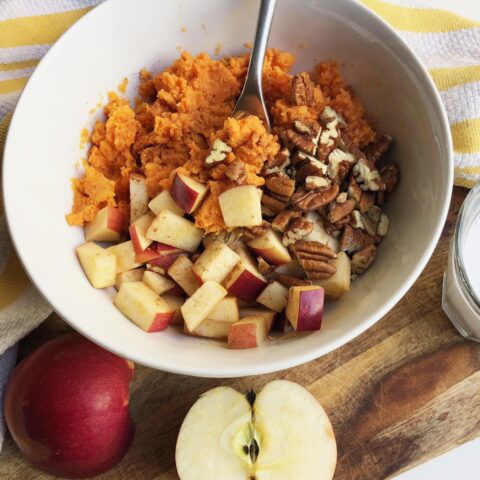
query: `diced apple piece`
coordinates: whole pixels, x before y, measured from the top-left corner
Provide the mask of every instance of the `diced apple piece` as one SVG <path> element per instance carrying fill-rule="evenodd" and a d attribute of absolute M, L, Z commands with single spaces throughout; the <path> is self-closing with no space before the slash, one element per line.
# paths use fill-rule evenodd
<path fill-rule="evenodd" d="M 130 235 L 133 245 L 135 251 L 138 255 L 143 252 L 152 244 L 152 240 L 146 237 L 146 232 L 148 228 L 151 224 L 155 217 L 153 213 L 147 212 L 130 225 L 129 230 Z"/>
<path fill-rule="evenodd" d="M 116 274 L 115 289 L 119 290 L 122 283 L 137 281 L 142 281 L 142 279 L 145 269 L 141 268 L 136 268 L 138 269 L 129 270 Z"/>
<path fill-rule="evenodd" d="M 273 281 L 264 289 L 257 299 L 257 302 L 263 305 L 269 309 L 276 312 L 280 312 L 284 310 L 287 305 L 287 303 L 289 292 L 287 288 L 278 281 Z"/>
<path fill-rule="evenodd" d="M 282 243 L 280 237 L 272 230 L 267 230 L 267 232 L 263 235 L 253 239 L 247 243 L 248 247 L 271 264 L 280 265 L 290 262 L 292 259 L 286 247 Z"/>
<path fill-rule="evenodd" d="M 223 339 L 227 339 L 229 330 L 231 324 L 227 322 L 205 319 L 197 326 L 195 330 L 191 332 L 187 328 L 185 323 L 184 325 L 184 332 L 190 335 L 204 337 L 208 338 Z"/>
<path fill-rule="evenodd" d="M 267 335 L 266 325 L 264 317 L 260 316 L 249 316 L 231 325 L 228 334 L 228 348 L 233 349 L 245 349 L 258 347 L 265 339 Z"/>
<path fill-rule="evenodd" d="M 224 244 L 215 240 L 206 248 L 193 265 L 193 272 L 202 283 L 208 280 L 215 281 L 221 283 L 239 261 L 240 257 L 234 251 Z"/>
<path fill-rule="evenodd" d="M 186 326 L 190 332 L 194 331 L 202 321 L 206 319 L 215 306 L 227 295 L 227 292 L 219 283 L 211 281 L 206 281 L 182 306 L 182 313 Z"/>
<path fill-rule="evenodd" d="M 315 284 L 325 289 L 325 295 L 327 299 L 338 299 L 350 290 L 351 270 L 351 266 L 349 256 L 344 252 L 342 251 L 337 253 L 337 258 L 332 260 L 331 262 L 337 269 L 336 273 L 331 277 L 325 280 L 314 280 Z"/>
<path fill-rule="evenodd" d="M 324 291 L 322 287 L 316 286 L 294 286 L 289 289 L 289 293 L 288 302 L 286 310 L 286 316 L 293 328 L 297 331 L 311 331 L 320 329 L 322 323 L 324 300 Z"/>
<path fill-rule="evenodd" d="M 171 191 L 172 197 L 179 207 L 180 206 L 185 213 L 191 214 L 199 207 L 208 190 L 207 186 L 183 174 L 176 173 L 172 184 Z"/>
<path fill-rule="evenodd" d="M 85 241 L 119 241 L 122 230 L 124 219 L 123 211 L 117 208 L 111 206 L 107 206 L 98 211 L 93 221 L 85 223 L 84 229 Z"/>
<path fill-rule="evenodd" d="M 212 320 L 220 322 L 233 323 L 237 322 L 240 319 L 239 314 L 238 302 L 236 298 L 232 297 L 226 297 L 217 304 L 212 311 L 208 314 L 208 320 Z"/>
<path fill-rule="evenodd" d="M 326 232 L 325 228 L 323 226 L 322 220 L 319 215 L 315 212 L 308 212 L 306 216 L 307 220 L 311 221 L 314 227 L 311 233 L 304 237 L 304 240 L 311 241 L 316 241 L 328 246 L 337 253 L 339 250 L 339 240 Z"/>
<path fill-rule="evenodd" d="M 116 296 L 114 302 L 115 306 L 126 316 L 138 326 L 147 332 L 154 332 L 164 330 L 171 322 L 175 314 L 175 310 L 165 301 L 156 294 L 142 282 L 128 282 L 122 284 L 119 291 Z"/>
<path fill-rule="evenodd" d="M 108 249 L 104 249 L 92 242 L 87 242 L 77 248 L 76 251 L 82 268 L 93 287 L 98 288 L 103 288 L 115 285 L 117 269 L 117 259 Z"/>
<path fill-rule="evenodd" d="M 174 282 L 166 277 L 154 272 L 146 270 L 144 273 L 142 280 L 148 287 L 158 295 L 160 295 L 170 290 L 175 286 Z"/>
<path fill-rule="evenodd" d="M 162 297 L 165 302 L 172 308 L 175 310 L 175 314 L 172 320 L 171 325 L 179 325 L 183 324 L 183 317 L 181 311 L 181 307 L 185 302 L 185 298 L 180 297 L 172 295 L 164 294 Z"/>
<path fill-rule="evenodd" d="M 151 266 L 161 268 L 164 272 L 168 270 L 179 257 L 185 257 L 185 254 L 181 254 L 177 253 L 173 254 L 161 256 L 152 260 L 150 263 Z"/>
<path fill-rule="evenodd" d="M 167 210 L 163 210 L 155 218 L 147 231 L 147 237 L 158 242 L 173 246 L 189 252 L 195 252 L 202 240 L 203 236 L 203 231 L 195 226 L 193 223 Z"/>
<path fill-rule="evenodd" d="M 275 320 L 277 316 L 277 312 L 270 310 L 262 308 L 256 307 L 246 307 L 240 309 L 239 312 L 240 319 L 244 319 L 245 317 L 252 316 L 262 316 L 265 321 L 266 328 L 267 334 L 271 330 Z"/>
<path fill-rule="evenodd" d="M 175 254 L 186 253 L 178 248 L 156 242 L 155 242 L 140 253 L 136 253 L 136 261 L 141 263 L 152 262 L 159 258 L 164 257 Z M 159 262 L 164 264 L 169 262 Z M 170 264 L 174 262 L 172 261 Z"/>
<path fill-rule="evenodd" d="M 261 191 L 252 185 L 242 185 L 228 190 L 219 195 L 218 199 L 224 221 L 227 227 L 239 227 L 243 226 L 248 227 L 262 224 L 262 217 L 260 195 Z"/>
<path fill-rule="evenodd" d="M 177 215 L 181 216 L 185 215 L 183 209 L 176 203 L 168 190 L 164 190 L 160 193 L 149 202 L 148 206 L 153 213 L 157 215 L 163 210 L 167 210 Z"/>
<path fill-rule="evenodd" d="M 186 292 L 175 282 L 174 283 L 173 281 L 174 285 L 172 288 L 165 292 L 165 295 L 173 296 L 178 297 L 184 298 L 186 296 Z"/>
<path fill-rule="evenodd" d="M 174 262 L 168 269 L 168 275 L 191 297 L 200 286 L 201 285 L 197 278 L 194 274 L 192 269 L 193 265 L 190 259 L 182 255 L 177 258 Z"/>
<path fill-rule="evenodd" d="M 148 212 L 148 204 L 149 200 L 146 181 L 145 177 L 140 174 L 131 174 L 129 180 L 130 202 L 130 224 L 134 223 L 138 219 L 143 215 Z"/>
<path fill-rule="evenodd" d="M 248 304 L 253 303 L 267 285 L 267 281 L 260 273 L 253 264 L 243 258 L 242 258 L 225 279 L 224 285 L 229 294 Z"/>
<path fill-rule="evenodd" d="M 119 273 L 139 267 L 142 264 L 136 261 L 136 255 L 134 250 L 132 241 L 127 241 L 110 247 L 106 250 L 115 255 L 117 263 L 117 273 Z"/>

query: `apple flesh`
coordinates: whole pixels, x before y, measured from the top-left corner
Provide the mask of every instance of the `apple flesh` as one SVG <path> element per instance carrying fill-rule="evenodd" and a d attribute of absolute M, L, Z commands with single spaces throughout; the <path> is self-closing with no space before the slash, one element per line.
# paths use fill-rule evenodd
<path fill-rule="evenodd" d="M 213 309 L 208 315 L 209 320 L 222 322 L 229 323 L 235 323 L 240 319 L 239 315 L 238 300 L 234 297 L 228 296 L 221 300 Z"/>
<path fill-rule="evenodd" d="M 245 317 L 252 316 L 259 316 L 264 317 L 267 334 L 271 331 L 275 320 L 277 316 L 277 312 L 269 310 L 264 308 L 256 307 L 247 307 L 239 309 L 239 315 L 240 319 L 244 319 Z"/>
<path fill-rule="evenodd" d="M 267 285 L 267 281 L 254 265 L 244 258 L 242 258 L 232 270 L 225 279 L 223 283 L 229 294 L 248 304 L 253 303 Z"/>
<path fill-rule="evenodd" d="M 336 273 L 331 277 L 325 280 L 314 280 L 315 284 L 325 289 L 325 295 L 327 299 L 335 300 L 341 297 L 350 290 L 351 274 L 351 265 L 349 257 L 345 252 L 342 251 L 337 253 L 337 258 L 333 259 L 331 263 L 337 268 Z"/>
<path fill-rule="evenodd" d="M 155 332 L 163 330 L 170 324 L 175 314 L 175 310 L 166 302 L 142 282 L 130 282 L 122 284 L 117 294 L 114 301 L 115 306 L 128 318 L 138 326 L 147 332 Z"/>
<path fill-rule="evenodd" d="M 187 295 L 191 297 L 200 286 L 200 283 L 197 278 L 194 274 L 192 269 L 193 265 L 190 259 L 184 256 L 179 256 L 168 269 L 168 275 L 185 291 Z"/>
<path fill-rule="evenodd" d="M 172 183 L 171 192 L 172 197 L 178 206 L 186 213 L 191 214 L 198 208 L 208 192 L 208 187 L 205 185 L 185 175 L 178 173 L 176 173 Z"/>
<path fill-rule="evenodd" d="M 289 293 L 286 311 L 286 316 L 295 331 L 308 331 L 319 330 L 322 324 L 324 300 L 324 288 L 317 286 L 295 286 L 290 288 Z"/>
<path fill-rule="evenodd" d="M 111 206 L 107 206 L 97 212 L 95 219 L 91 222 L 87 222 L 84 227 L 85 241 L 119 241 L 123 229 L 124 217 L 122 210 Z"/>
<path fill-rule="evenodd" d="M 238 262 L 240 259 L 239 255 L 236 253 L 226 245 L 218 241 L 214 241 L 205 249 L 193 265 L 193 272 L 202 283 L 208 280 L 217 281 L 215 282 L 221 283 Z"/>
<path fill-rule="evenodd" d="M 157 216 L 162 210 L 167 210 L 179 216 L 183 216 L 184 212 L 182 208 L 176 203 L 168 190 L 164 190 L 151 200 L 148 205 L 149 209 Z"/>
<path fill-rule="evenodd" d="M 247 243 L 248 247 L 258 255 L 265 259 L 268 263 L 279 266 L 292 261 L 292 259 L 288 250 L 282 243 L 280 238 L 277 233 L 270 229 L 263 235 L 252 240 Z"/>
<path fill-rule="evenodd" d="M 149 200 L 147 186 L 145 177 L 142 174 L 130 174 L 129 184 L 130 202 L 130 224 L 134 223 L 138 219 L 143 215 L 148 212 L 148 204 Z"/>
<path fill-rule="evenodd" d="M 264 316 L 248 316 L 230 326 L 228 334 L 228 348 L 233 349 L 241 349 L 256 348 L 266 339 L 267 333 L 267 326 Z"/>
<path fill-rule="evenodd" d="M 76 333 L 61 336 L 43 345 L 24 359 L 15 369 L 9 380 L 5 396 L 4 407 L 6 423 L 14 440 L 22 452 L 34 467 L 50 474 L 65 478 L 90 478 L 101 474 L 111 469 L 124 457 L 133 440 L 135 429 L 129 410 L 129 386 L 133 376 L 133 364 L 103 349 Z"/>
<path fill-rule="evenodd" d="M 132 241 L 134 249 L 137 255 L 141 253 L 151 245 L 152 241 L 146 237 L 146 232 L 155 217 L 153 213 L 147 212 L 130 225 L 129 230 L 130 237 Z"/>
<path fill-rule="evenodd" d="M 195 226 L 192 222 L 167 210 L 163 210 L 156 217 L 148 229 L 146 235 L 149 239 L 187 251 L 192 253 L 196 251 L 203 238 L 203 231 Z"/>
<path fill-rule="evenodd" d="M 262 391 L 257 394 L 252 406 L 245 396 L 229 387 L 218 387 L 204 393 L 191 408 L 184 420 L 178 436 L 175 455 L 177 471 L 181 480 L 215 479 L 242 480 L 254 479 L 263 480 L 332 480 L 335 470 L 337 455 L 335 436 L 327 414 L 314 396 L 302 386 L 285 380 L 276 380 L 265 385 Z M 250 451 L 258 450 L 257 458 L 250 456 Z"/>
<path fill-rule="evenodd" d="M 134 269 L 142 265 L 136 261 L 136 254 L 133 246 L 133 242 L 130 240 L 107 248 L 107 251 L 111 253 L 116 257 L 117 273 L 121 273 L 121 272 Z"/>
<path fill-rule="evenodd" d="M 183 317 L 181 311 L 181 306 L 185 303 L 185 298 L 173 295 L 168 294 L 164 294 L 162 297 L 163 299 L 175 312 L 170 325 L 183 325 Z"/>
<path fill-rule="evenodd" d="M 145 270 L 144 268 L 136 268 L 138 269 L 124 271 L 116 275 L 115 286 L 116 289 L 119 290 L 123 282 L 124 283 L 136 281 L 142 281 Z"/>
<path fill-rule="evenodd" d="M 184 324 L 184 333 L 194 336 L 198 336 L 207 338 L 222 339 L 227 339 L 229 330 L 231 324 L 227 322 L 205 319 L 196 327 L 194 331 L 190 332 Z"/>
<path fill-rule="evenodd" d="M 175 283 L 168 278 L 160 274 L 146 270 L 142 278 L 143 283 L 158 295 L 162 295 L 170 290 L 175 287 Z"/>
<path fill-rule="evenodd" d="M 289 292 L 287 288 L 278 281 L 273 281 L 264 289 L 257 299 L 257 302 L 263 305 L 267 308 L 274 311 L 279 313 L 283 311 L 287 305 L 288 296 Z"/>
<path fill-rule="evenodd" d="M 230 189 L 222 193 L 218 197 L 220 207 L 225 225 L 230 228 L 237 227 L 248 227 L 260 225 L 263 221 L 261 209 L 261 191 L 252 185 L 242 185 Z"/>
<path fill-rule="evenodd" d="M 104 249 L 92 242 L 88 242 L 75 249 L 80 262 L 81 266 L 90 282 L 94 288 L 103 288 L 115 285 L 117 269 L 117 259 L 115 255 L 107 249 Z"/>

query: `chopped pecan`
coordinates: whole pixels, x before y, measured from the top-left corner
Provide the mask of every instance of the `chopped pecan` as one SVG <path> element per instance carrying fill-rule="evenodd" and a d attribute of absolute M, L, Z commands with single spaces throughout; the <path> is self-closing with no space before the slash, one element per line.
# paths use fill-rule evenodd
<path fill-rule="evenodd" d="M 363 249 L 369 242 L 366 235 L 363 231 L 359 229 L 353 228 L 349 225 L 346 225 L 343 230 L 340 239 L 340 250 L 350 253 Z"/>
<path fill-rule="evenodd" d="M 228 153 L 232 152 L 232 148 L 220 139 L 217 138 L 214 142 L 210 154 L 206 157 L 205 162 L 206 165 L 215 165 L 225 160 Z"/>
<path fill-rule="evenodd" d="M 263 220 L 261 224 L 257 226 L 249 227 L 245 227 L 243 230 L 243 235 L 249 237 L 258 237 L 263 235 L 271 228 L 271 224 L 267 221 Z"/>
<path fill-rule="evenodd" d="M 248 175 L 243 161 L 236 159 L 231 163 L 226 166 L 225 170 L 225 174 L 229 179 L 237 184 L 243 184 L 247 179 Z"/>
<path fill-rule="evenodd" d="M 380 219 L 378 223 L 376 233 L 381 237 L 385 237 L 388 232 L 389 226 L 389 219 L 387 215 L 382 213 L 380 217 Z"/>
<path fill-rule="evenodd" d="M 317 138 L 321 131 L 321 125 L 317 122 L 313 120 L 294 120 L 293 125 L 294 130 L 303 135 L 314 138 Z M 318 138 L 317 141 L 318 143 Z"/>
<path fill-rule="evenodd" d="M 315 155 L 317 149 L 317 145 L 314 137 L 304 135 L 298 133 L 292 129 L 288 129 L 285 134 L 286 138 L 293 146 L 306 153 L 310 155 Z"/>
<path fill-rule="evenodd" d="M 377 225 L 379 223 L 382 212 L 380 207 L 374 205 L 366 212 L 366 216 L 373 222 Z"/>
<path fill-rule="evenodd" d="M 352 176 L 350 176 L 348 185 L 347 190 L 348 196 L 354 200 L 355 200 L 356 204 L 359 204 L 360 202 L 363 191 L 362 190 L 359 186 L 355 179 L 352 174 Z"/>
<path fill-rule="evenodd" d="M 307 190 L 313 190 L 321 188 L 329 187 L 331 184 L 331 180 L 327 178 L 320 176 L 307 176 L 305 180 L 305 186 Z"/>
<path fill-rule="evenodd" d="M 296 180 L 301 183 L 305 181 L 307 177 L 311 176 L 324 177 L 327 170 L 327 166 L 322 162 L 316 159 L 309 158 L 302 163 L 297 167 L 296 174 Z"/>
<path fill-rule="evenodd" d="M 320 115 L 320 119 L 322 123 L 322 124 L 326 125 L 329 122 L 333 120 L 337 120 L 337 121 L 340 126 L 345 126 L 346 124 L 345 120 L 342 115 L 335 111 L 332 107 L 328 106 L 326 106 L 323 110 Z"/>
<path fill-rule="evenodd" d="M 306 286 L 311 285 L 311 282 L 310 282 L 299 277 L 284 274 L 280 274 L 277 276 L 277 280 L 286 287 L 289 288 L 293 286 Z"/>
<path fill-rule="evenodd" d="M 357 210 L 354 210 L 351 215 L 349 224 L 354 228 L 364 230 L 365 228 L 362 214 Z"/>
<path fill-rule="evenodd" d="M 348 196 L 347 192 L 342 192 L 337 196 L 336 201 L 339 204 L 345 203 L 347 201 L 348 197 Z"/>
<path fill-rule="evenodd" d="M 372 192 L 363 191 L 360 200 L 358 203 L 358 208 L 361 213 L 365 213 L 374 205 L 375 199 L 375 194 Z"/>
<path fill-rule="evenodd" d="M 353 174 L 356 178 L 356 180 L 362 190 L 379 191 L 385 190 L 385 185 L 378 171 L 373 163 L 369 160 L 365 158 L 360 158 L 353 168 Z"/>
<path fill-rule="evenodd" d="M 290 151 L 286 148 L 284 148 L 279 151 L 277 155 L 268 161 L 264 164 L 262 173 L 266 175 L 279 172 L 286 168 L 291 163 L 290 158 Z"/>
<path fill-rule="evenodd" d="M 399 171 L 398 165 L 395 163 L 390 163 L 381 168 L 379 174 L 385 185 L 385 191 L 390 194 L 394 191 L 397 184 L 398 183 Z"/>
<path fill-rule="evenodd" d="M 386 191 L 380 191 L 376 192 L 376 202 L 379 206 L 383 206 L 385 204 L 386 200 Z"/>
<path fill-rule="evenodd" d="M 266 178 L 265 185 L 268 190 L 273 193 L 279 196 L 288 200 L 294 192 L 295 188 L 295 181 L 286 175 L 282 173 L 277 173 Z"/>
<path fill-rule="evenodd" d="M 313 223 L 305 218 L 300 217 L 296 217 L 291 220 L 288 224 L 283 235 L 282 242 L 284 246 L 288 246 L 294 243 L 308 235 L 313 231 Z"/>
<path fill-rule="evenodd" d="M 376 236 L 377 232 L 377 224 L 371 220 L 371 219 L 366 216 L 362 215 L 362 220 L 364 228 L 364 229 L 369 236 L 374 237 Z"/>
<path fill-rule="evenodd" d="M 355 206 L 355 202 L 352 198 L 343 203 L 333 202 L 330 205 L 328 216 L 328 221 L 334 224 L 338 222 L 346 217 L 354 210 Z"/>
<path fill-rule="evenodd" d="M 387 151 L 390 147 L 392 142 L 392 137 L 384 133 L 380 138 L 366 148 L 365 151 L 366 157 L 374 163 L 376 163 Z"/>
<path fill-rule="evenodd" d="M 262 196 L 261 201 L 262 205 L 266 207 L 275 214 L 276 214 L 282 211 L 286 206 L 286 202 L 277 199 L 272 196 L 265 193 Z"/>
<path fill-rule="evenodd" d="M 310 78 L 309 73 L 303 72 L 295 75 L 292 80 L 291 93 L 291 103 L 294 105 L 300 106 L 304 105 L 309 106 L 314 106 L 314 84 Z"/>
<path fill-rule="evenodd" d="M 356 157 L 350 153 L 345 152 L 336 147 L 329 155 L 328 158 L 328 176 L 333 180 L 339 182 L 345 178 L 348 173 L 350 169 L 356 161 Z"/>
<path fill-rule="evenodd" d="M 258 268 L 259 272 L 263 275 L 267 275 L 273 271 L 274 270 L 274 266 L 266 262 L 262 257 L 258 257 L 257 260 Z"/>
<path fill-rule="evenodd" d="M 361 250 L 357 252 L 352 256 L 351 263 L 351 272 L 354 274 L 360 274 L 365 272 L 371 265 L 375 259 L 376 249 L 375 245 L 372 244 Z"/>
<path fill-rule="evenodd" d="M 277 212 L 274 211 L 262 204 L 261 207 L 262 215 L 267 217 L 271 217 L 275 216 Z"/>
<path fill-rule="evenodd" d="M 287 226 L 292 219 L 302 216 L 302 212 L 297 210 L 285 209 L 276 216 L 272 222 L 272 228 L 276 231 L 280 232 L 284 232 Z"/>
<path fill-rule="evenodd" d="M 336 183 L 327 188 L 308 191 L 303 188 L 298 189 L 291 198 L 291 203 L 304 211 L 312 211 L 330 203 L 335 199 L 339 192 L 339 187 Z"/>

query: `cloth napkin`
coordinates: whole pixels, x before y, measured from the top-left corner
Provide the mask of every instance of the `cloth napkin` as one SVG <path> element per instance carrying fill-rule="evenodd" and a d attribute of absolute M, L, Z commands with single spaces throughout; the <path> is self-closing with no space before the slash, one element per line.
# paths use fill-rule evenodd
<path fill-rule="evenodd" d="M 480 178 L 480 23 L 459 16 L 435 7 L 434 1 L 410 0 L 361 0 L 363 4 L 373 10 L 391 24 L 418 55 L 430 72 L 439 90 L 447 111 L 452 131 L 455 154 L 455 184 L 471 188 Z M 0 0 L 0 148 L 2 149 L 12 111 L 24 85 L 41 58 L 64 31 L 83 15 L 103 0 Z M 16 359 L 16 343 L 50 314 L 52 310 L 29 282 L 13 250 L 8 237 L 0 196 L 0 397 L 3 397 L 4 386 Z M 0 448 L 3 439 L 4 429 L 0 408 Z"/>

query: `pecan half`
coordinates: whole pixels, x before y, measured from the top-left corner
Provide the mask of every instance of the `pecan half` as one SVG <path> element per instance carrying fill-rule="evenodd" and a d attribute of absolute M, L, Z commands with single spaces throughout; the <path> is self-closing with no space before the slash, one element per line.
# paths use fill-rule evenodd
<path fill-rule="evenodd" d="M 372 192 L 365 192 L 367 191 L 363 192 L 362 193 L 359 203 L 358 201 L 358 208 L 361 213 L 365 213 L 374 205 L 375 199 L 375 194 Z"/>
<path fill-rule="evenodd" d="M 329 209 L 328 216 L 328 221 L 334 224 L 338 222 L 349 215 L 353 211 L 355 207 L 355 202 L 352 198 L 342 203 L 332 202 Z"/>
<path fill-rule="evenodd" d="M 285 133 L 286 138 L 288 142 L 290 142 L 293 146 L 306 153 L 310 155 L 315 155 L 317 149 L 317 145 L 314 137 L 301 134 L 298 133 L 292 129 L 288 129 Z"/>
<path fill-rule="evenodd" d="M 268 190 L 273 193 L 287 200 L 291 197 L 294 192 L 295 188 L 295 181 L 286 175 L 281 173 L 277 173 L 266 178 L 265 185 Z"/>
<path fill-rule="evenodd" d="M 306 286 L 311 285 L 311 282 L 310 282 L 299 277 L 284 274 L 280 274 L 277 276 L 277 280 L 286 287 L 289 288 L 293 286 Z"/>
<path fill-rule="evenodd" d="M 399 169 L 397 163 L 390 163 L 381 168 L 379 172 L 380 176 L 383 181 L 385 185 L 385 191 L 390 194 L 394 191 L 398 182 L 399 173 Z"/>
<path fill-rule="evenodd" d="M 274 214 L 278 214 L 280 212 L 286 207 L 287 203 L 284 201 L 279 200 L 268 194 L 264 193 L 262 196 L 261 201 L 262 205 L 264 206 Z"/>
<path fill-rule="evenodd" d="M 306 219 L 301 217 L 296 217 L 291 220 L 288 224 L 283 235 L 282 242 L 284 246 L 288 246 L 293 244 L 299 240 L 310 234 L 313 230 L 313 223 Z"/>
<path fill-rule="evenodd" d="M 298 260 L 298 261 L 307 274 L 307 278 L 312 280 L 325 279 L 329 278 L 336 273 L 336 267 L 330 263 L 337 256 L 331 248 L 318 242 L 300 240 L 294 244 L 293 249 Z"/>
<path fill-rule="evenodd" d="M 360 274 L 365 272 L 371 265 L 375 259 L 376 249 L 375 245 L 370 245 L 365 248 L 357 252 L 352 256 L 351 263 L 351 270 L 352 274 Z"/>
<path fill-rule="evenodd" d="M 385 190 L 385 184 L 380 175 L 374 164 L 369 160 L 365 158 L 360 158 L 353 168 L 353 174 L 356 178 L 356 180 L 362 190 L 379 191 Z"/>
<path fill-rule="evenodd" d="M 339 185 L 334 184 L 328 188 L 308 191 L 303 188 L 298 189 L 291 198 L 291 203 L 304 211 L 312 211 L 330 203 L 335 199 L 339 192 Z"/>
<path fill-rule="evenodd" d="M 384 134 L 376 141 L 367 147 L 364 152 L 368 159 L 375 163 L 385 154 L 390 147 L 392 142 L 392 137 L 386 134 Z"/>
<path fill-rule="evenodd" d="M 321 257 L 323 259 L 327 261 L 337 258 L 337 256 L 333 249 L 328 246 L 316 241 L 300 240 L 295 243 L 293 248 L 296 255 L 300 258 L 308 258 L 312 259 Z"/>
<path fill-rule="evenodd" d="M 361 230 L 356 228 L 352 228 L 350 225 L 346 225 L 343 230 L 340 239 L 340 250 L 350 253 L 363 249 L 366 245 L 370 243 L 367 238 L 367 235 Z"/>
<path fill-rule="evenodd" d="M 270 273 L 274 270 L 274 266 L 266 262 L 262 257 L 258 257 L 257 259 L 257 263 L 259 272 L 263 275 L 267 275 Z"/>
<path fill-rule="evenodd" d="M 286 168 L 291 163 L 290 156 L 290 151 L 286 148 L 282 148 L 276 156 L 266 162 L 263 167 L 262 174 L 266 175 L 279 172 Z"/>
<path fill-rule="evenodd" d="M 309 73 L 303 72 L 295 75 L 292 80 L 291 93 L 290 98 L 293 105 L 301 106 L 303 105 L 310 106 L 314 106 L 314 84 L 310 78 Z"/>
<path fill-rule="evenodd" d="M 276 216 L 272 222 L 272 228 L 276 231 L 283 233 L 291 220 L 295 218 L 299 217 L 303 214 L 300 211 L 296 210 L 285 209 Z"/>
<path fill-rule="evenodd" d="M 296 170 L 296 180 L 301 183 L 305 181 L 307 177 L 311 176 L 315 176 L 324 177 L 327 170 L 327 165 L 320 161 L 316 159 L 309 158 L 299 164 Z"/>
<path fill-rule="evenodd" d="M 225 170 L 225 174 L 229 179 L 237 184 L 243 184 L 247 179 L 248 175 L 243 161 L 237 159 L 231 163 L 226 166 Z"/>

